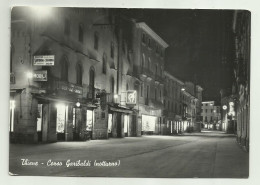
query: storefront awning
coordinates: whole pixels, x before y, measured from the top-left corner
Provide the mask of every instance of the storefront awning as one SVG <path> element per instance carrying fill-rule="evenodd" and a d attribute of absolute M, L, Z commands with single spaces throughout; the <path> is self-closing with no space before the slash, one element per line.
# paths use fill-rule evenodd
<path fill-rule="evenodd" d="M 128 108 L 121 106 L 115 106 L 117 107 L 113 106 L 109 106 L 109 110 L 117 112 L 120 112 L 130 114 L 134 112 Z"/>

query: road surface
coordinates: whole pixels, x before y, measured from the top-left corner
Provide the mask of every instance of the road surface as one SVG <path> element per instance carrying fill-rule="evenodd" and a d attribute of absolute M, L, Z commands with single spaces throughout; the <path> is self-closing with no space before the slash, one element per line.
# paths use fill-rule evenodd
<path fill-rule="evenodd" d="M 189 134 L 178 136 L 153 136 L 131 137 L 119 139 L 99 140 L 95 140 L 83 142 L 60 142 L 48 144 L 36 144 L 32 145 L 16 144 L 10 144 L 10 168 L 9 170 L 11 175 L 64 176 L 106 177 L 120 177 L 177 178 L 248 178 L 249 154 L 243 151 L 237 144 L 233 135 L 229 135 L 219 132 L 203 132 L 205 133 Z"/>

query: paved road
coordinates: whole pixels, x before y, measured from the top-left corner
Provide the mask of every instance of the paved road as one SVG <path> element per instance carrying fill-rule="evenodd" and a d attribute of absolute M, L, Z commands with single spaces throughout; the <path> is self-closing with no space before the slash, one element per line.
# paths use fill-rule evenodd
<path fill-rule="evenodd" d="M 95 176 L 112 177 L 154 177 L 191 178 L 195 177 L 202 178 L 248 178 L 249 155 L 245 152 L 236 144 L 234 136 L 224 134 L 220 132 L 209 132 L 205 133 L 180 136 L 145 136 L 137 138 L 110 139 L 108 140 L 96 140 L 84 142 L 61 142 L 49 144 L 28 145 L 14 144 L 10 145 L 10 174 L 27 175 L 80 176 L 97 177 Z M 73 166 L 67 167 L 66 164 L 68 160 L 73 163 L 79 160 L 83 166 Z M 22 165 L 22 159 L 28 159 L 26 163 L 32 165 Z M 109 164 L 118 166 L 100 166 Z M 47 166 L 56 164 L 62 166 Z M 38 162 L 38 166 L 34 165 Z"/>

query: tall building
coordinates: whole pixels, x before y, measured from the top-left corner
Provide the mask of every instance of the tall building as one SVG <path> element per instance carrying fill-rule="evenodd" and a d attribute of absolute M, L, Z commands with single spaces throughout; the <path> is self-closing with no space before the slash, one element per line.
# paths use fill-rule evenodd
<path fill-rule="evenodd" d="M 39 9 L 24 7 L 17 7 L 12 9 L 11 61 L 10 92 L 10 133 L 11 141 L 16 142 L 54 142 L 60 140 L 80 140 L 90 137 L 94 139 L 108 138 L 107 127 L 108 129 L 108 113 L 106 103 L 106 94 L 110 94 L 116 91 L 117 72 L 115 67 L 118 63 L 117 42 L 110 18 L 107 10 L 103 9 L 58 8 L 50 8 L 48 14 L 39 14 Z"/>
<path fill-rule="evenodd" d="M 141 134 L 162 134 L 161 126 L 163 123 L 162 117 L 163 99 L 163 75 L 164 68 L 165 50 L 169 45 L 151 29 L 146 23 L 142 22 L 134 22 L 133 38 L 133 76 L 136 80 L 136 88 L 139 88 L 138 95 L 138 104 L 134 107 L 138 112 L 138 123 L 141 123 Z"/>

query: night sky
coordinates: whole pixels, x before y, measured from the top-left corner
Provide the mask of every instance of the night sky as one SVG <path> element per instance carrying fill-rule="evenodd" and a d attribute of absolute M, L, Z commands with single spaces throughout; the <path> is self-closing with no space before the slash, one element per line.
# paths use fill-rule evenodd
<path fill-rule="evenodd" d="M 184 80 L 191 81 L 202 86 L 204 90 L 203 100 L 214 100 L 219 102 L 220 98 L 220 89 L 231 87 L 232 75 L 232 41 L 232 19 L 234 10 L 194 10 L 158 9 L 129 9 L 126 14 L 134 18 L 138 21 L 144 21 L 160 36 L 171 46 L 166 51 L 166 69 L 179 79 Z"/>

